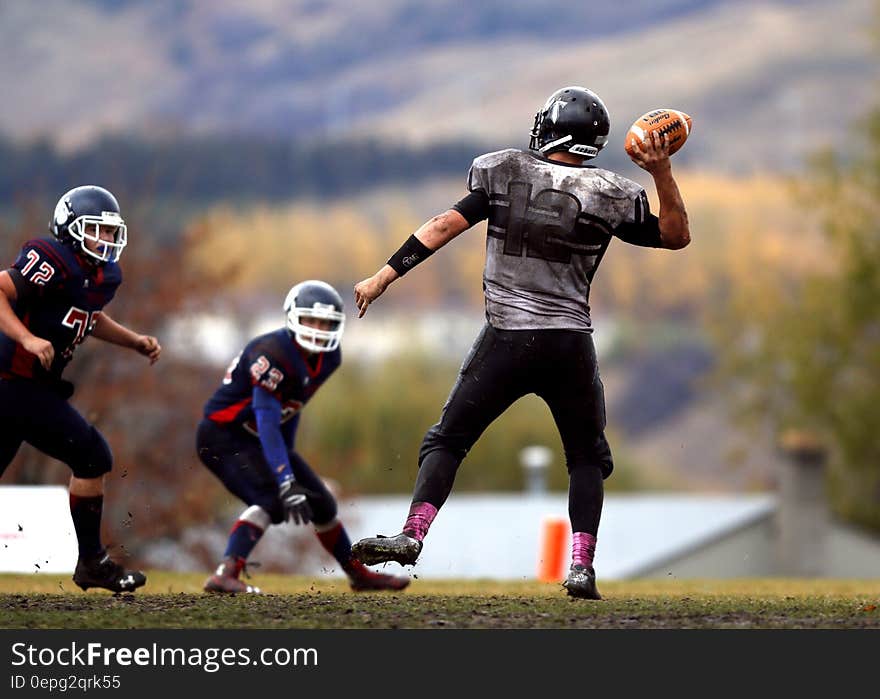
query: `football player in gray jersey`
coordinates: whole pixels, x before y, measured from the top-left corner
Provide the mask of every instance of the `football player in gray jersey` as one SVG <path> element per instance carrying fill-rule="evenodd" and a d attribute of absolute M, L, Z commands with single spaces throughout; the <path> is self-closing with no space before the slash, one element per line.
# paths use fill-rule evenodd
<path fill-rule="evenodd" d="M 429 429 L 420 448 L 419 469 L 410 510 L 400 535 L 362 539 L 352 547 L 355 556 L 368 565 L 393 560 L 405 565 L 415 563 L 430 525 L 450 493 L 459 464 L 485 429 L 515 401 L 531 392 L 541 397 L 551 410 L 563 444 L 569 476 L 569 512 L 572 528 L 572 564 L 564 586 L 571 596 L 600 600 L 592 564 L 604 494 L 603 481 L 614 467 L 606 437 L 604 396 L 592 340 L 588 300 L 592 278 L 613 237 L 644 247 L 679 249 L 691 242 L 687 214 L 671 169 L 668 138 L 656 135 L 637 147 L 631 159 L 653 177 L 660 205 L 659 216 L 650 213 L 645 190 L 635 182 L 607 170 L 584 164 L 606 145 L 611 119 L 599 96 L 582 87 L 571 86 L 555 91 L 535 117 L 529 151 L 510 149 L 482 155 L 474 160 L 466 181 L 469 193 L 449 210 L 425 222 L 373 276 L 358 283 L 354 290 L 360 318 L 390 284 L 479 220 L 489 219 L 483 280 L 487 321 L 465 360 L 437 424 Z"/>

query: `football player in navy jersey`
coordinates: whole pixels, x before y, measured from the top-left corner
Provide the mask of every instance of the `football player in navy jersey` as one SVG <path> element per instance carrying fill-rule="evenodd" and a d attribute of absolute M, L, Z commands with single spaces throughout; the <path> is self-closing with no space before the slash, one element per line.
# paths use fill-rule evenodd
<path fill-rule="evenodd" d="M 564 585 L 570 596 L 601 600 L 596 584 L 593 559 L 604 494 L 603 481 L 614 467 L 605 433 L 604 393 L 596 361 L 588 301 L 592 279 L 613 238 L 638 246 L 679 249 L 691 241 L 687 214 L 670 166 L 668 137 L 657 136 L 637 147 L 632 160 L 652 175 L 660 203 L 659 217 L 650 213 L 646 193 L 639 184 L 610 171 L 584 163 L 605 147 L 611 119 L 600 97 L 583 87 L 571 86 L 555 91 L 535 116 L 529 151 L 507 149 L 475 158 L 467 178 L 468 195 L 444 213 L 429 219 L 374 275 L 354 286 L 360 316 L 393 282 L 465 230 L 487 218 L 486 263 L 483 278 L 487 322 L 465 360 L 439 420 L 425 435 L 419 454 L 419 469 L 409 513 L 400 535 L 364 539 L 353 545 L 354 554 L 368 565 L 393 560 L 405 565 L 415 563 L 433 520 L 451 492 L 458 467 L 481 433 L 517 399 L 534 392 L 549 406 L 563 443 L 569 477 L 569 514 L 572 527 L 572 564 Z"/>
<path fill-rule="evenodd" d="M 333 287 L 321 281 L 307 280 L 292 287 L 284 302 L 286 326 L 251 340 L 231 364 L 220 386 L 207 403 L 197 433 L 198 458 L 222 481 L 226 488 L 248 506 L 233 526 L 223 560 L 204 586 L 205 591 L 224 593 L 260 593 L 259 589 L 239 579 L 248 557 L 269 525 L 290 520 L 299 525 L 312 522 L 322 546 L 337 560 L 348 577 L 352 590 L 401 590 L 409 584 L 409 577 L 372 572 L 351 555 L 351 542 L 337 515 L 337 503 L 322 480 L 293 448 L 301 410 L 318 389 L 340 365 L 344 316 L 342 299 Z"/>
<path fill-rule="evenodd" d="M 102 435 L 68 403 L 75 387 L 61 376 L 76 349 L 88 335 L 136 351 L 156 363 L 162 350 L 155 337 L 136 333 L 113 320 L 103 309 L 113 298 L 123 278 L 117 262 L 127 242 L 127 231 L 117 200 L 108 190 L 95 186 L 79 186 L 61 196 L 49 227 L 54 236 L 27 241 L 11 268 L 0 272 L 0 465 L 1 476 L 24 441 L 69 466 L 72 472 L 69 489 L 71 514 L 78 541 L 79 556 L 72 580 L 82 589 L 103 588 L 116 592 L 133 591 L 147 581 L 142 572 L 128 569 L 110 559 L 101 542 L 100 531 L 103 503 L 103 477 L 112 467 L 112 455 Z"/>

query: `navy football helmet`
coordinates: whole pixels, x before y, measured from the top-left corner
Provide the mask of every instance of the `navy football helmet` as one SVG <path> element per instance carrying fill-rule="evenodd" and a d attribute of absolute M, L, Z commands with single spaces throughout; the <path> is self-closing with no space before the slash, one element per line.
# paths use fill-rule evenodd
<path fill-rule="evenodd" d="M 83 252 L 90 257 L 100 262 L 117 261 L 127 243 L 127 228 L 121 215 L 119 204 L 113 194 L 102 187 L 90 185 L 76 187 L 64 194 L 57 203 L 50 229 L 54 236 L 62 241 L 77 240 Z M 87 242 L 95 243 L 95 249 L 89 249 Z M 113 236 L 109 240 L 106 236 L 108 232 Z"/>
<path fill-rule="evenodd" d="M 577 86 L 569 86 L 556 91 L 548 99 L 541 110 L 536 113 L 533 127 L 530 133 L 531 138 L 529 148 L 545 155 L 555 152 L 565 151 L 587 158 L 595 157 L 607 142 L 610 129 L 610 117 L 607 109 L 601 99 L 593 92 L 585 88 Z"/>
<path fill-rule="evenodd" d="M 319 280 L 306 280 L 292 287 L 288 293 L 283 306 L 286 317 L 287 328 L 302 348 L 310 352 L 331 352 L 339 346 L 344 328 L 343 302 L 341 296 L 331 285 Z M 304 318 L 319 319 L 329 321 L 329 328 L 321 329 L 302 323 Z"/>

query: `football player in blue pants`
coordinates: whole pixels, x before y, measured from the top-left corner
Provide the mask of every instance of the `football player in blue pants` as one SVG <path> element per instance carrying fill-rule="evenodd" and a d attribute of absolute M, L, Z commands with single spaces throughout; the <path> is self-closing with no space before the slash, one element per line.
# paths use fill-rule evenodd
<path fill-rule="evenodd" d="M 400 535 L 368 538 L 355 543 L 353 552 L 368 564 L 394 560 L 402 564 L 415 564 L 431 524 L 451 492 L 458 467 L 484 430 L 520 397 L 533 393 L 545 400 L 555 420 L 565 452 L 569 481 L 569 512 L 572 528 L 572 565 L 564 585 L 570 596 L 598 600 L 593 559 L 604 494 L 603 480 L 614 470 L 611 452 L 605 436 L 604 392 L 597 365 L 588 301 L 592 279 L 613 238 L 638 246 L 678 249 L 689 244 L 690 232 L 684 204 L 671 170 L 668 137 L 653 137 L 634 152 L 633 161 L 652 175 L 660 203 L 659 217 L 650 213 L 646 193 L 639 184 L 610 171 L 585 163 L 606 145 L 611 120 L 601 98 L 583 87 L 569 86 L 554 92 L 535 116 L 529 150 L 508 149 L 483 155 L 474 160 L 467 179 L 469 194 L 449 210 L 428 220 L 373 276 L 355 285 L 355 295 L 360 317 L 391 283 L 476 222 L 489 219 L 483 282 L 487 322 L 464 362 L 439 420 L 426 434 L 419 453 L 419 468 L 410 510 Z"/>
<path fill-rule="evenodd" d="M 223 593 L 260 593 L 259 589 L 239 579 L 250 554 L 269 525 L 290 520 L 297 524 L 313 523 L 320 543 L 339 563 L 354 590 L 401 590 L 409 584 L 409 577 L 373 572 L 352 556 L 349 536 L 337 516 L 337 503 L 322 480 L 293 448 L 301 409 L 341 363 L 340 342 L 344 327 L 343 301 L 334 288 L 323 281 L 309 280 L 292 287 L 283 305 L 287 326 L 251 340 L 228 368 L 221 385 L 207 403 L 196 435 L 199 459 L 221 480 L 228 490 L 247 505 L 232 528 L 223 560 L 204 586 L 205 591 Z"/>
<path fill-rule="evenodd" d="M 147 581 L 142 572 L 128 569 L 110 559 L 101 542 L 100 532 L 103 504 L 103 477 L 112 467 L 112 455 L 102 435 L 68 403 L 75 387 L 61 377 L 76 348 L 90 335 L 135 351 L 156 363 L 162 350 L 155 337 L 138 334 L 119 324 L 102 310 L 113 298 L 123 278 L 117 262 L 127 242 L 127 231 L 117 200 L 108 190 L 95 186 L 79 186 L 65 193 L 57 204 L 50 227 L 54 236 L 27 241 L 11 268 L 0 272 L 0 476 L 10 463 L 23 441 L 69 466 L 72 472 L 69 486 L 71 515 L 78 541 L 79 556 L 72 580 L 82 589 L 103 588 L 116 592 L 133 591 Z"/>

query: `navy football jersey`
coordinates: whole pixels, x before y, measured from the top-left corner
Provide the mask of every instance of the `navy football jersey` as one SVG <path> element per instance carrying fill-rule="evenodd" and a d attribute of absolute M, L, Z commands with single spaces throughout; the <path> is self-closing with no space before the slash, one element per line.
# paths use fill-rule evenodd
<path fill-rule="evenodd" d="M 282 404 L 282 432 L 288 446 L 292 446 L 298 413 L 317 390 L 341 364 L 341 350 L 316 354 L 311 365 L 285 327 L 252 339 L 230 365 L 220 387 L 205 405 L 204 416 L 216 423 L 235 427 L 248 434 L 258 436 L 255 413 L 251 404 L 254 386 L 259 386 L 277 398 Z"/>
<path fill-rule="evenodd" d="M 18 343 L 0 332 L 0 376 L 15 376 L 51 382 L 59 380 L 75 349 L 92 331 L 100 312 L 112 299 L 122 280 L 121 270 L 116 263 L 110 262 L 100 265 L 94 265 L 87 261 L 70 246 L 54 238 L 42 238 L 27 241 L 9 271 L 17 292 L 17 299 L 13 305 L 15 313 L 33 335 L 51 342 L 54 348 L 54 361 L 48 373 L 42 366 L 36 356 L 28 352 Z"/>

